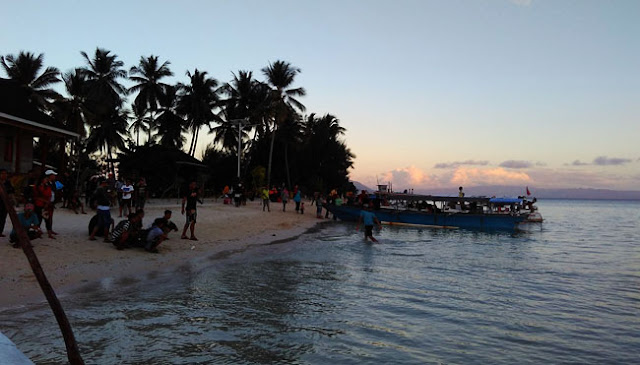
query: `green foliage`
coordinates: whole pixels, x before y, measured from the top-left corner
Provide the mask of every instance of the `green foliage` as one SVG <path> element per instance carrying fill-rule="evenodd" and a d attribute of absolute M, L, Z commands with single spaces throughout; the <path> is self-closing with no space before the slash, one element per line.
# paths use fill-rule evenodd
<path fill-rule="evenodd" d="M 161 62 L 157 56 L 144 56 L 127 72 L 122 61 L 109 50 L 97 48 L 92 56 L 81 51 L 86 66 L 63 74 L 67 97 L 52 94 L 49 85 L 59 81 L 57 68 L 49 67 L 41 74 L 43 56 L 22 52 L 17 56 L 9 55 L 1 58 L 2 66 L 9 77 L 19 80 L 32 90 L 32 95 L 53 104 L 50 114 L 68 128 L 83 137 L 69 146 L 51 144 L 49 148 L 63 148 L 70 151 L 69 166 L 82 170 L 93 160 L 87 157 L 97 153 L 101 160 L 112 162 L 114 153 L 118 153 L 119 171 L 129 177 L 145 176 L 151 190 L 159 194 L 169 193 L 185 180 L 196 179 L 202 181 L 204 175 L 208 175 L 207 188 L 216 192 L 226 185 L 236 184 L 239 138 L 242 142 L 241 176 L 245 185 L 253 190 L 269 184 L 299 185 L 306 194 L 315 191 L 327 192 L 334 188 L 345 190 L 349 186 L 348 175 L 355 157 L 342 139 L 345 131 L 335 116 L 328 114 L 318 118 L 315 114 L 303 115 L 305 107 L 298 99 L 306 95 L 306 89 L 293 86 L 301 70 L 285 61 L 278 60 L 261 69 L 264 81 L 254 79 L 252 71 L 238 71 L 231 81 L 222 85 L 205 71 L 187 72 L 188 83 L 171 85 L 161 82 L 172 74 L 169 61 Z M 203 126 L 213 135 L 201 163 L 207 168 L 198 167 L 199 161 L 194 158 L 199 133 Z M 139 146 L 139 133 L 148 133 L 147 145 Z M 132 81 L 134 85 L 127 89 L 120 83 L 124 78 Z M 181 150 L 187 142 L 186 133 L 191 137 L 187 154 Z M 134 95 L 130 103 L 132 111 L 125 110 L 128 95 Z M 238 131 L 238 120 L 244 121 L 244 126 Z"/>

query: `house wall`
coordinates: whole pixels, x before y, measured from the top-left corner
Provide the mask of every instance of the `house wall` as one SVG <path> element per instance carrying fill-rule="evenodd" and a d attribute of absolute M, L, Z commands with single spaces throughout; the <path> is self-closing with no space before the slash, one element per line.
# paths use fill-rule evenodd
<path fill-rule="evenodd" d="M 24 131 L 20 131 L 16 128 L 4 125 L 0 125 L 0 168 L 3 168 L 10 172 L 19 173 L 23 173 L 27 172 L 32 168 L 33 162 L 33 136 L 30 132 Z"/>

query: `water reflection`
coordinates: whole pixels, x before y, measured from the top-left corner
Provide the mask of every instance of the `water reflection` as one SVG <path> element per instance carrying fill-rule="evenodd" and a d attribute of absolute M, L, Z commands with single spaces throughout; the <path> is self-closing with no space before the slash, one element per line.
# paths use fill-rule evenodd
<path fill-rule="evenodd" d="M 156 272 L 141 278 L 126 278 L 94 284 L 64 299 L 87 363 L 105 364 L 141 364 L 243 363 L 258 364 L 316 363 L 362 364 L 395 363 L 535 364 L 542 363 L 634 363 L 640 355 L 640 320 L 637 316 L 640 280 L 637 268 L 639 233 L 629 218 L 637 216 L 638 205 L 604 207 L 595 203 L 579 206 L 592 216 L 576 218 L 572 206 L 552 205 L 543 211 L 551 222 L 543 231 L 518 235 L 452 230 L 386 227 L 378 234 L 381 244 L 366 244 L 351 224 L 333 225 L 298 240 L 219 254 L 203 271 L 187 264 L 174 272 Z M 54 321 L 47 307 L 37 306 L 30 309 L 0 312 L 2 330 L 38 364 L 59 364 L 67 359 Z M 618 229 L 615 237 L 599 228 L 608 225 Z M 583 229 L 571 232 L 570 225 L 579 225 Z"/>

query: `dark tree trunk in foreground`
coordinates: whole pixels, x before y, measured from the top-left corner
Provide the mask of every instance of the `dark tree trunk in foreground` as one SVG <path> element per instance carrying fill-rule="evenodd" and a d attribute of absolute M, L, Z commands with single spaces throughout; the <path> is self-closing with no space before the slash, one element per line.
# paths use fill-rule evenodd
<path fill-rule="evenodd" d="M 0 185 L 0 203 L 5 205 L 10 219 L 17 234 L 18 242 L 29 262 L 33 272 L 52 310 L 60 328 L 65 342 L 69 363 L 73 365 L 85 365 L 81 356 L 70 324 L 53 288 L 49 283 L 29 240 L 27 233 L 24 228 L 20 223 L 16 212 L 13 206 L 8 202 L 8 198 L 4 189 L 4 186 Z"/>

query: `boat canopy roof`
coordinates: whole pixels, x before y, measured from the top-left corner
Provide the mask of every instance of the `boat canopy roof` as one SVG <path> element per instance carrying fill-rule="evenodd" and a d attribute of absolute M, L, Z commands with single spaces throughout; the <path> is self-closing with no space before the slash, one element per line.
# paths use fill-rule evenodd
<path fill-rule="evenodd" d="M 459 202 L 474 203 L 472 202 L 488 204 L 490 203 L 501 204 L 505 204 L 522 203 L 522 199 L 514 198 L 491 198 L 482 196 L 474 197 L 443 196 L 397 193 L 381 192 L 375 192 L 369 195 L 372 198 L 380 198 L 388 200 L 420 201 L 447 202 Z"/>
<path fill-rule="evenodd" d="M 502 204 L 522 204 L 522 199 L 517 198 L 503 197 L 501 198 L 491 198 L 490 201 L 491 203 Z"/>

